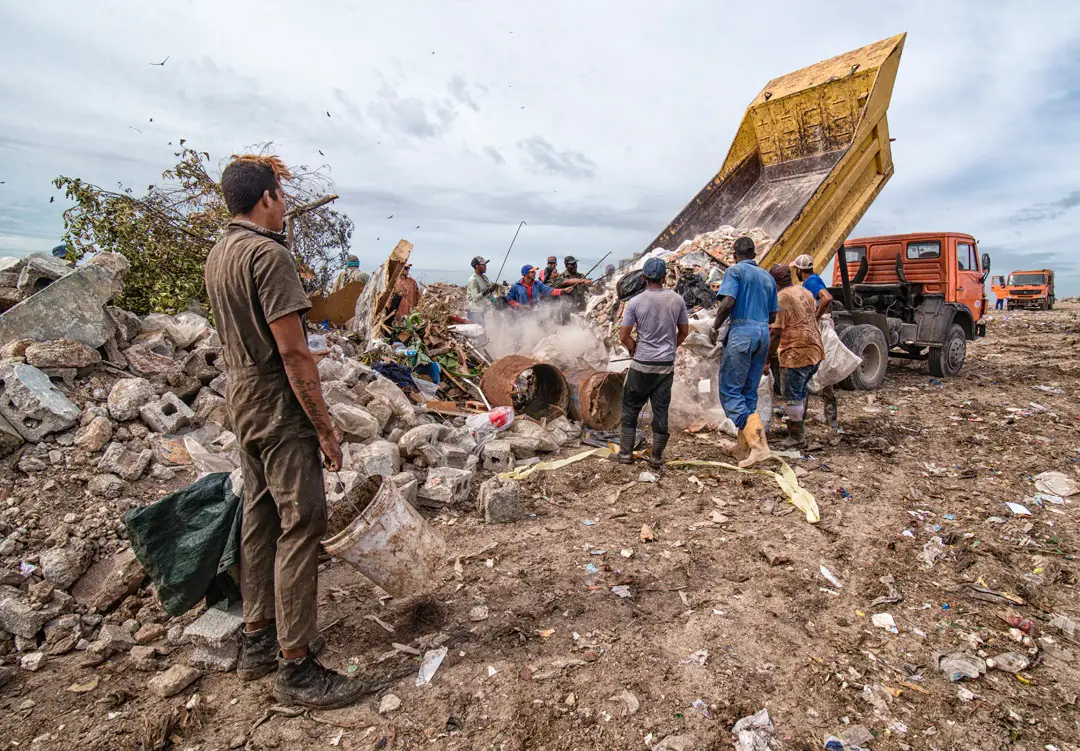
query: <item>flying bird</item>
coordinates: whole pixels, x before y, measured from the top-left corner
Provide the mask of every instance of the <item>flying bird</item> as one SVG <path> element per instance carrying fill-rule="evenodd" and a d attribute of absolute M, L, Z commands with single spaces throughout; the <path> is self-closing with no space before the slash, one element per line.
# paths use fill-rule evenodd
<path fill-rule="evenodd" d="M 391 215 L 386 218 L 388 219 L 392 219 L 394 215 Z"/>
<path fill-rule="evenodd" d="M 523 109 L 521 110 L 525 109 L 525 106 L 523 106 L 519 109 Z"/>
<path fill-rule="evenodd" d="M 55 198 L 54 196 L 51 196 L 49 202 L 52 203 L 54 202 Z"/>
<path fill-rule="evenodd" d="M 142 133 L 143 132 L 139 129 L 133 126 L 127 126 L 131 129 L 135 130 L 140 133 Z"/>
<path fill-rule="evenodd" d="M 326 114 L 329 119 L 331 116 L 329 112 L 330 111 L 326 111 Z"/>
<path fill-rule="evenodd" d="M 153 117 L 149 118 L 149 122 L 153 123 L 153 118 L 151 118 Z"/>
<path fill-rule="evenodd" d="M 324 156 L 324 153 L 320 150 L 318 150 L 318 153 L 321 155 L 319 156 Z"/>
<path fill-rule="evenodd" d="M 149 65 L 156 66 L 164 66 L 170 56 L 167 56 L 166 58 L 159 63 L 149 63 Z"/>
<path fill-rule="evenodd" d="M 420 227 L 420 225 L 417 225 L 416 228 L 419 229 Z"/>

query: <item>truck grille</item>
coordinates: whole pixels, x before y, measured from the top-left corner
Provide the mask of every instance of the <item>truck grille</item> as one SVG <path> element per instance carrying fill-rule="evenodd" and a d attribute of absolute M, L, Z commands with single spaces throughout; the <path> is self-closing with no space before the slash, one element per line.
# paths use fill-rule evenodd
<path fill-rule="evenodd" d="M 1017 295 L 1035 295 L 1040 294 L 1040 290 L 1013 290 L 1010 294 Z"/>

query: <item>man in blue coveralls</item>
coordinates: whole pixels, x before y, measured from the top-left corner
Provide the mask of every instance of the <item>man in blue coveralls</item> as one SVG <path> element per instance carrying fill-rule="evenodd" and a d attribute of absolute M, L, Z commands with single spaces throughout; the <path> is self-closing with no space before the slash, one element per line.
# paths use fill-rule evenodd
<path fill-rule="evenodd" d="M 736 263 L 725 273 L 717 296 L 719 301 L 711 336 L 715 343 L 720 326 L 730 317 L 731 321 L 724 348 L 719 373 L 721 403 L 726 414 L 739 430 L 739 441 L 735 453 L 741 467 L 749 467 L 771 457 L 761 417 L 756 413 L 758 386 L 767 360 L 769 348 L 769 324 L 774 321 L 779 308 L 776 283 L 768 272 L 760 268 L 755 261 L 756 251 L 753 241 L 747 237 L 740 237 L 735 242 L 733 248 Z"/>

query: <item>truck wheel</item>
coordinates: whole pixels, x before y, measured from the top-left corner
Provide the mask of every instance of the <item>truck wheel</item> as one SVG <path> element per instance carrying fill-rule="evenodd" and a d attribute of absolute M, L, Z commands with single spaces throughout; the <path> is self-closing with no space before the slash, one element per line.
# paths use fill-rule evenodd
<path fill-rule="evenodd" d="M 956 376 L 960 371 L 966 358 L 966 338 L 962 327 L 958 324 L 953 324 L 945 338 L 943 346 L 939 347 L 931 347 L 928 361 L 930 374 L 939 378 Z"/>
<path fill-rule="evenodd" d="M 1053 310 L 1054 300 L 1052 297 L 1048 299 L 1046 309 L 1049 310 Z"/>
<path fill-rule="evenodd" d="M 851 390 L 870 390 L 877 389 L 884 379 L 888 360 L 888 348 L 884 335 L 876 326 L 865 324 L 849 326 L 840 335 L 841 342 L 862 360 L 859 366 L 839 384 L 843 388 Z"/>

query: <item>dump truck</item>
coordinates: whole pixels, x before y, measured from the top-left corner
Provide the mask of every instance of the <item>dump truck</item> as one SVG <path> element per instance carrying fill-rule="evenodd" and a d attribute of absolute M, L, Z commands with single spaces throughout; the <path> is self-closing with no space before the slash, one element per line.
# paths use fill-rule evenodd
<path fill-rule="evenodd" d="M 1055 301 L 1054 284 L 1054 271 L 1047 269 L 1042 270 L 1016 271 L 1010 273 L 1003 287 L 1007 309 L 1029 309 L 1052 310 Z"/>
<path fill-rule="evenodd" d="M 682 243 L 726 225 L 745 230 L 763 229 L 773 242 L 758 260 L 761 267 L 790 263 L 804 252 L 812 257 L 818 271 L 829 264 L 894 171 L 886 114 L 906 37 L 900 34 L 770 81 L 749 105 L 722 167 L 647 247 L 677 249 Z M 885 283 L 899 294 L 853 291 L 848 278 L 836 294 L 833 315 L 839 335 L 854 345 L 864 364 L 843 385 L 856 388 L 876 388 L 883 378 L 889 354 L 929 359 L 931 371 L 951 375 L 963 362 L 965 349 L 956 345 L 954 323 L 960 326 L 966 340 L 984 331 L 979 322 L 986 303 L 965 315 L 956 301 L 960 276 L 948 272 L 940 282 L 948 287 L 936 291 L 910 285 L 915 279 L 889 258 L 894 279 L 874 266 L 874 277 L 858 279 L 859 284 Z M 902 295 L 907 302 L 904 317 L 896 318 L 897 309 L 888 306 Z M 984 272 L 990 259 L 976 265 Z"/>

